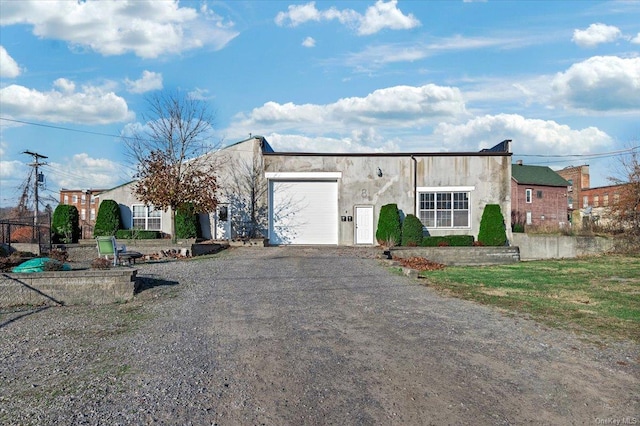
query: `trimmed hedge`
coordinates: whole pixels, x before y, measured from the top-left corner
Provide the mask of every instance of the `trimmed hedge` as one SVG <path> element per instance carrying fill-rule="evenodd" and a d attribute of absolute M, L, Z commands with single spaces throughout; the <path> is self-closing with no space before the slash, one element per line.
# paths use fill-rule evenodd
<path fill-rule="evenodd" d="M 160 231 L 153 231 L 133 229 L 123 230 L 117 230 L 115 235 L 117 239 L 160 239 L 161 235 Z"/>
<path fill-rule="evenodd" d="M 495 204 L 487 204 L 484 209 L 480 224 L 480 227 L 477 240 L 486 246 L 504 246 L 507 241 L 504 218 L 499 205 Z"/>
<path fill-rule="evenodd" d="M 401 235 L 402 233 L 402 246 L 418 246 L 421 242 L 423 238 L 423 225 L 421 221 L 416 216 L 412 214 L 408 214 L 405 218 L 402 224 Z"/>
<path fill-rule="evenodd" d="M 52 226 L 51 230 L 53 243 L 77 243 L 80 237 L 79 216 L 78 210 L 74 205 L 59 204 L 54 211 L 52 219 Z"/>
<path fill-rule="evenodd" d="M 183 239 L 200 237 L 201 235 L 198 217 L 192 203 L 184 203 L 177 209 L 175 217 L 176 224 L 176 232 L 177 238 Z"/>
<path fill-rule="evenodd" d="M 99 208 L 94 229 L 94 236 L 110 236 L 115 235 L 118 230 L 123 228 L 120 209 L 118 203 L 113 200 L 107 199 L 100 202 Z"/>
<path fill-rule="evenodd" d="M 424 247 L 451 246 L 461 247 L 468 246 L 473 246 L 474 241 L 474 237 L 471 235 L 453 235 L 449 236 L 434 236 L 424 237 L 420 245 Z"/>
<path fill-rule="evenodd" d="M 381 207 L 378 222 L 378 227 L 376 233 L 376 238 L 379 244 L 388 244 L 394 246 L 401 245 L 401 225 L 400 214 L 396 204 L 388 204 Z"/>

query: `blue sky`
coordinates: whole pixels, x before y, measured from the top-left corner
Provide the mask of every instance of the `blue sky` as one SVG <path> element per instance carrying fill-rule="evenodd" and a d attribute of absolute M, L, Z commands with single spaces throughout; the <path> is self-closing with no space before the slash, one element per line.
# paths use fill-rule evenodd
<path fill-rule="evenodd" d="M 134 170 L 118 135 L 141 120 L 146 108 L 145 98 L 159 91 L 179 89 L 206 101 L 215 113 L 215 140 L 227 145 L 257 134 L 265 136 L 276 150 L 321 152 L 476 151 L 510 138 L 515 160 L 558 168 L 568 165 L 590 164 L 592 186 L 607 185 L 607 177 L 616 174 L 620 152 L 640 144 L 640 1 L 401 1 L 385 0 L 292 2 L 272 1 L 27 1 L 0 0 L 0 206 L 15 205 L 31 158 L 21 152 L 31 150 L 47 156 L 45 194 L 56 197 L 60 188 L 109 188 L 129 180 Z"/>

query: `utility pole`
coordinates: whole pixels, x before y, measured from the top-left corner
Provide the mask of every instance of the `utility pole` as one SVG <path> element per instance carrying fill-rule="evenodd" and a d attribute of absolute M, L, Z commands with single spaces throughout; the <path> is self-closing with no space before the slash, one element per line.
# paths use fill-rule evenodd
<path fill-rule="evenodd" d="M 33 152 L 27 150 L 22 153 L 24 154 L 31 155 L 34 159 L 33 163 L 29 164 L 32 167 L 34 167 L 34 195 L 35 199 L 34 220 L 34 227 L 37 227 L 38 223 L 39 205 L 39 196 L 38 189 L 40 182 L 40 176 L 38 170 L 39 166 L 46 165 L 46 163 L 42 163 L 38 160 L 47 158 L 49 157 Z"/>

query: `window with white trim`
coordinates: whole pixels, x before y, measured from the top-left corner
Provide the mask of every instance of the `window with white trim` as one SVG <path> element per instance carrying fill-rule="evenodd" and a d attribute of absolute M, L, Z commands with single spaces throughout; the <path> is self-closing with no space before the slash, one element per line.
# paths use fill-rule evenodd
<path fill-rule="evenodd" d="M 74 194 L 73 196 L 72 194 L 72 204 L 77 204 L 78 202 L 78 196 Z"/>
<path fill-rule="evenodd" d="M 63 203 L 65 204 L 69 204 L 69 196 L 65 194 L 64 196 L 64 200 Z"/>
<path fill-rule="evenodd" d="M 418 192 L 418 211 L 419 217 L 424 226 L 428 228 L 466 228 L 470 227 L 470 210 L 469 206 L 470 192 L 466 191 L 457 191 L 437 192 Z"/>
<path fill-rule="evenodd" d="M 81 213 L 80 218 L 82 220 L 86 220 L 86 209 L 81 209 Z"/>
<path fill-rule="evenodd" d="M 132 228 L 146 230 L 161 230 L 161 211 L 152 206 L 138 205 L 132 205 Z"/>
<path fill-rule="evenodd" d="M 526 203 L 532 203 L 532 196 L 533 190 L 531 189 L 526 189 L 525 192 L 525 199 Z"/>
<path fill-rule="evenodd" d="M 92 208 L 90 211 L 90 220 L 92 220 L 92 221 L 96 219 L 96 212 L 95 208 Z"/>

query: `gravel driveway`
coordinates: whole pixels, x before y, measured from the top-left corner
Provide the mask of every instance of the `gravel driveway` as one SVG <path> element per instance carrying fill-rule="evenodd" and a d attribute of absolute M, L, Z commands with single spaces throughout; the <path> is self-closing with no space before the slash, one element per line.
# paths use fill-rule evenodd
<path fill-rule="evenodd" d="M 640 425 L 640 349 L 633 343 L 602 343 L 546 328 L 532 321 L 468 302 L 443 296 L 409 278 L 396 274 L 378 261 L 371 250 L 347 248 L 247 248 L 231 249 L 215 258 L 141 265 L 138 274 L 145 277 L 145 289 L 129 304 L 92 307 L 59 307 L 5 311 L 0 314 L 0 424 L 92 424 L 349 425 L 388 424 L 613 424 L 617 421 Z"/>

